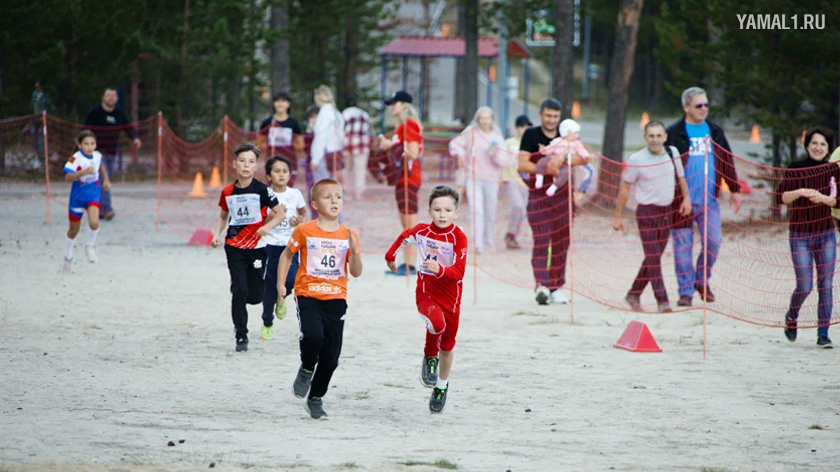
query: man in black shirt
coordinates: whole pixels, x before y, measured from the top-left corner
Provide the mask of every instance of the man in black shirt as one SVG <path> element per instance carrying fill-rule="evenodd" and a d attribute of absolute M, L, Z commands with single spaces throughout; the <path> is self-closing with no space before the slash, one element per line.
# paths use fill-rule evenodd
<path fill-rule="evenodd" d="M 545 157 L 542 153 L 551 140 L 559 136 L 559 126 L 562 110 L 560 102 L 554 99 L 547 99 L 541 104 L 540 113 L 541 125 L 527 129 L 522 137 L 519 156 L 519 172 L 531 175 L 525 180 L 529 188 L 529 196 L 527 208 L 528 220 L 533 232 L 534 240 L 532 255 L 532 264 L 536 285 L 536 299 L 539 304 L 546 305 L 550 301 L 554 303 L 567 303 L 568 301 L 559 289 L 565 284 L 565 271 L 566 257 L 570 240 L 570 202 L 568 195 L 569 176 L 564 157 L 559 156 L 552 158 Z M 566 182 L 557 182 L 559 188 L 553 196 L 547 196 L 546 189 L 558 177 Z M 571 153 L 571 165 L 585 165 L 585 161 L 575 153 Z M 545 182 L 539 189 L 535 187 L 535 177 L 538 173 L 545 176 Z M 548 257 L 549 247 L 551 248 L 551 259 L 549 267 Z"/>
<path fill-rule="evenodd" d="M 85 128 L 91 130 L 96 134 L 97 150 L 103 155 L 103 159 L 108 175 L 112 176 L 118 150 L 119 135 L 121 131 L 133 139 L 133 143 L 138 150 L 142 144 L 134 127 L 130 126 L 128 119 L 122 109 L 117 108 L 118 98 L 117 90 L 112 87 L 107 87 L 104 92 L 101 103 L 90 110 L 85 119 Z M 111 220 L 115 215 L 111 202 L 110 192 L 103 189 L 101 193 L 101 211 L 103 220 Z"/>
<path fill-rule="evenodd" d="M 267 151 L 267 156 L 281 155 L 289 159 L 292 163 L 291 169 L 292 173 L 288 185 L 294 187 L 298 169 L 298 163 L 305 158 L 305 145 L 303 133 L 299 122 L 294 118 L 290 116 L 291 99 L 287 93 L 281 92 L 274 95 L 273 100 L 274 113 L 261 122 L 257 142 L 259 146 Z"/>

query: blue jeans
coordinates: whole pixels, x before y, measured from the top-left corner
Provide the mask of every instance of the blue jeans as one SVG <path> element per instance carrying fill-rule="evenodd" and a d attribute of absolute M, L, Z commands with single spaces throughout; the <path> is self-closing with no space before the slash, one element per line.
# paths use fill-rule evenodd
<path fill-rule="evenodd" d="M 695 291 L 695 286 L 705 286 L 711 276 L 711 270 L 718 256 L 722 240 L 721 225 L 720 204 L 718 199 L 713 199 L 708 208 L 708 239 L 704 233 L 704 205 L 692 204 L 692 228 L 674 229 L 672 233 L 677 280 L 678 280 L 680 297 L 692 297 Z M 694 240 L 694 225 L 698 226 L 701 234 L 701 252 L 698 258 L 695 270 L 692 259 Z M 706 263 L 705 251 L 708 251 L 708 267 Z"/>
<path fill-rule="evenodd" d="M 278 301 L 277 280 L 277 274 L 280 255 L 281 255 L 287 246 L 278 246 L 268 245 L 265 247 L 267 256 L 265 278 L 265 285 L 263 303 L 263 312 L 262 317 L 264 326 L 269 327 L 273 325 L 274 311 L 275 305 Z M 292 293 L 297 272 L 299 265 L 299 254 L 295 254 L 292 261 L 286 280 L 285 284 L 287 296 Z"/>
<path fill-rule="evenodd" d="M 803 233 L 791 232 L 789 241 L 794 268 L 797 280 L 797 286 L 791 297 L 790 307 L 786 315 L 786 321 L 793 321 L 797 320 L 802 305 L 812 290 L 813 286 L 813 267 L 816 262 L 819 299 L 818 315 L 819 325 L 817 334 L 827 336 L 832 313 L 833 297 L 832 288 L 835 269 L 836 243 L 836 236 L 834 228 L 812 233 Z"/>
<path fill-rule="evenodd" d="M 110 211 L 113 211 L 111 200 L 111 195 L 110 190 L 106 191 L 103 187 L 101 191 L 100 204 L 101 214 L 104 214 Z M 103 158 L 102 162 L 105 166 L 107 173 L 109 179 L 113 178 L 113 172 L 116 156 L 114 155 L 102 153 Z M 104 181 L 104 176 L 100 174 L 100 186 L 102 186 Z"/>

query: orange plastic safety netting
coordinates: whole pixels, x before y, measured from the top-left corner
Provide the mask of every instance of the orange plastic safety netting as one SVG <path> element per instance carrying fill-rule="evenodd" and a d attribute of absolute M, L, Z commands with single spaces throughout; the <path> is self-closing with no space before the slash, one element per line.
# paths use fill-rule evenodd
<path fill-rule="evenodd" d="M 588 165 L 569 166 L 563 150 L 530 156 L 537 172 L 545 172 L 542 187 L 534 190 L 534 175 L 519 175 L 518 143 L 504 143 L 474 129 L 449 138 L 418 138 L 420 159 L 410 159 L 404 150 L 415 137 L 408 132 L 386 138 L 390 146 L 372 138 L 359 148 L 325 152 L 326 172 L 343 183 L 347 196 L 343 221 L 359 232 L 364 252 L 382 254 L 394 241 L 407 221 L 426 221 L 429 191 L 437 184 L 454 185 L 465 197 L 458 222 L 470 238 L 470 263 L 477 271 L 512 285 L 533 290 L 536 282 L 565 289 L 608 306 L 628 308 L 628 295 L 638 294 L 641 310 L 657 313 L 665 297 L 676 312 L 702 308 L 749 323 L 780 327 L 797 315 L 799 328 L 829 324 L 835 286 L 836 223 L 827 206 L 836 195 L 837 168 L 835 164 L 791 170 L 769 168 L 734 155 L 712 143 L 700 153 L 697 146 L 678 159 L 632 165 L 613 161 L 588 149 Z M 218 196 L 222 186 L 233 182 L 233 150 L 241 141 L 257 141 L 264 155 L 284 155 L 292 161 L 296 172 L 294 185 L 307 195 L 317 173 L 310 161 L 313 136 L 292 136 L 292 144 L 270 140 L 270 130 L 248 132 L 225 119 L 202 141 L 192 144 L 177 137 L 161 116 L 119 128 L 93 130 L 114 136 L 113 180 L 122 186 L 120 200 L 141 196 L 155 204 L 131 208 L 130 212 L 154 214 L 162 231 L 170 230 L 186 241 L 198 228 L 211 229 L 219 215 Z M 0 121 L 0 169 L 5 183 L 45 182 L 44 161 L 53 185 L 61 185 L 61 167 L 74 150 L 75 137 L 83 127 L 46 114 Z M 691 215 L 679 226 L 679 204 L 660 205 L 680 192 L 675 183 L 680 172 L 689 184 Z M 620 227 L 615 219 L 615 201 L 627 183 L 630 197 Z M 51 197 L 54 212 L 67 202 L 60 197 Z M 692 306 L 678 306 L 679 300 L 690 297 Z M 256 178 L 266 181 L 261 165 Z M 564 164 L 547 166 L 552 157 Z M 556 173 L 556 190 L 549 196 Z M 474 293 L 480 298 L 480 283 Z"/>

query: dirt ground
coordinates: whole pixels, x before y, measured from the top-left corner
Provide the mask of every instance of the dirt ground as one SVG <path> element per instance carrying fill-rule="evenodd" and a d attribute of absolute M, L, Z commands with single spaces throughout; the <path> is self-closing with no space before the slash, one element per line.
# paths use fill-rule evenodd
<path fill-rule="evenodd" d="M 260 308 L 250 307 L 251 352 L 234 354 L 228 277 L 223 250 L 184 245 L 191 229 L 213 221 L 215 196 L 197 203 L 168 202 L 165 213 L 173 225 L 155 233 L 155 193 L 146 187 L 114 186 L 118 218 L 104 223 L 98 240 L 99 264 L 87 264 L 80 241 L 72 275 L 59 275 L 66 224 L 65 191 L 53 205 L 53 225 L 44 225 L 44 195 L 24 186 L 0 195 L 0 462 L 2 472 L 46 471 L 139 472 L 208 470 L 233 471 L 426 471 L 451 469 L 475 471 L 835 471 L 840 457 L 839 352 L 814 349 L 814 330 L 802 331 L 798 343 L 787 343 L 778 329 L 758 327 L 713 314 L 708 315 L 708 357 L 704 361 L 702 312 L 638 316 L 575 297 L 573 324 L 569 306 L 537 307 L 529 290 L 504 283 L 482 271 L 467 273 L 462 318 L 446 412 L 432 416 L 427 408 L 430 392 L 418 382 L 425 326 L 415 312 L 413 290 L 403 278 L 385 275 L 381 250 L 396 234 L 392 221 L 369 227 L 363 236 L 365 273 L 351 284 L 343 354 L 325 402 L 330 421 L 311 421 L 289 388 L 299 363 L 295 315 L 277 322 L 273 341 L 259 341 Z M 612 347 L 630 320 L 646 321 L 664 352 L 657 354 L 630 353 Z M 362 211 L 348 201 L 348 216 L 358 218 Z M 473 303 L 473 282 L 478 281 L 477 303 Z"/>

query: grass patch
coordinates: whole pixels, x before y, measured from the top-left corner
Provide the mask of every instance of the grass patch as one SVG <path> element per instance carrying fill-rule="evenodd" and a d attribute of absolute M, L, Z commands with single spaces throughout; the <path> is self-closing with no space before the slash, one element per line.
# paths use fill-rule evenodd
<path fill-rule="evenodd" d="M 813 424 L 807 429 L 812 430 L 824 430 L 824 427 L 821 425 L 817 424 Z"/>
<path fill-rule="evenodd" d="M 390 383 L 384 383 L 383 386 L 384 386 L 392 388 L 408 389 L 411 388 L 403 385 L 399 385 Z"/>
<path fill-rule="evenodd" d="M 546 315 L 529 311 L 518 311 L 513 314 L 513 316 L 529 316 L 542 317 L 546 316 Z"/>
<path fill-rule="evenodd" d="M 358 400 L 365 400 L 370 398 L 369 391 L 365 391 L 363 392 L 359 392 L 355 394 L 355 399 Z"/>
<path fill-rule="evenodd" d="M 536 321 L 529 323 L 531 325 L 541 325 L 552 324 L 556 324 L 560 322 L 559 317 L 555 316 L 552 316 L 545 319 Z"/>
<path fill-rule="evenodd" d="M 358 465 L 354 462 L 346 462 L 338 465 L 341 468 L 358 468 Z"/>
<path fill-rule="evenodd" d="M 434 462 L 418 461 L 411 460 L 403 462 L 398 462 L 398 464 L 407 466 L 411 466 L 422 465 L 431 466 L 443 469 L 454 470 L 458 469 L 458 465 L 444 459 L 439 459 Z"/>

